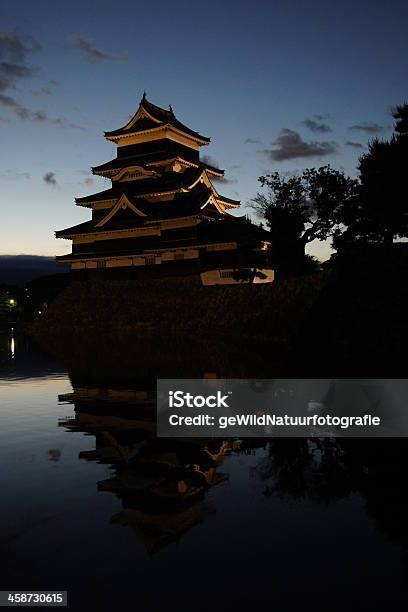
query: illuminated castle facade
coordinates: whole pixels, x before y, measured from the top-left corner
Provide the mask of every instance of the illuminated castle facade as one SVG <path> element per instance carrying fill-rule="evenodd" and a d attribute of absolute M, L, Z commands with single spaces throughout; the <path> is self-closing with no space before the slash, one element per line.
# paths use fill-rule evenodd
<path fill-rule="evenodd" d="M 111 188 L 76 199 L 76 205 L 88 208 L 93 212 L 91 220 L 56 232 L 56 238 L 72 239 L 72 253 L 56 258 L 62 263 L 68 263 L 73 271 L 84 277 L 102 276 L 119 277 L 199 275 L 204 284 L 226 284 L 238 282 L 270 282 L 273 278 L 273 272 L 268 265 L 269 233 L 242 217 L 233 216 L 230 211 L 239 207 L 239 202 L 220 195 L 212 183 L 214 179 L 222 180 L 225 172 L 200 160 L 200 148 L 209 144 L 210 139 L 190 129 L 178 120 L 171 109 L 167 110 L 152 104 L 144 94 L 136 112 L 126 125 L 119 129 L 105 133 L 105 138 L 117 146 L 117 157 L 92 169 L 93 174 L 111 179 Z"/>

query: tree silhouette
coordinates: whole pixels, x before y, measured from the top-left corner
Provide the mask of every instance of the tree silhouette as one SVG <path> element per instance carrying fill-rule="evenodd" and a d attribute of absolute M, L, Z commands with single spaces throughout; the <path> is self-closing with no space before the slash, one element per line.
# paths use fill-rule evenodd
<path fill-rule="evenodd" d="M 403 135 L 408 135 L 408 103 L 404 103 L 404 104 L 396 106 L 392 113 L 393 116 L 396 121 L 394 125 L 394 130 L 396 134 Z"/>
<path fill-rule="evenodd" d="M 266 222 L 271 233 L 272 255 L 274 260 L 280 268 L 295 271 L 304 267 L 306 261 L 305 248 L 308 243 L 316 239 L 324 240 L 339 231 L 343 207 L 356 197 L 357 182 L 345 176 L 343 172 L 333 169 L 329 165 L 314 169 L 306 169 L 299 175 L 285 177 L 276 172 L 262 176 L 258 179 L 265 191 L 259 192 L 252 201 L 252 207 Z"/>
<path fill-rule="evenodd" d="M 342 235 L 337 235 L 334 241 L 334 245 L 337 249 L 348 243 L 361 243 L 380 242 L 391 245 L 395 238 L 408 237 L 408 209 L 407 186 L 408 152 L 408 104 L 395 107 L 393 115 L 396 120 L 394 128 L 396 133 L 388 140 L 380 140 L 376 138 L 370 142 L 368 152 L 360 157 L 358 168 L 360 181 L 359 192 L 359 197 L 344 206 L 342 220 L 347 229 Z"/>

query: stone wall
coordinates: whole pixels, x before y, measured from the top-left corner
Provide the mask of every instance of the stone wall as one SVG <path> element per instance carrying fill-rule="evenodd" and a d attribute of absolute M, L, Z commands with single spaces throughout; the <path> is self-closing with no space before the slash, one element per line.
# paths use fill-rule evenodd
<path fill-rule="evenodd" d="M 153 281 L 113 280 L 73 281 L 32 324 L 31 331 L 34 336 L 43 339 L 52 336 L 64 338 L 80 337 L 84 335 L 109 334 L 138 337 L 184 336 L 188 337 L 231 336 L 266 339 L 278 339 L 284 342 L 293 335 L 316 299 L 325 278 L 325 274 L 318 274 L 279 283 L 250 285 L 217 286 L 203 287 L 197 278 L 183 278 L 157 279 Z"/>

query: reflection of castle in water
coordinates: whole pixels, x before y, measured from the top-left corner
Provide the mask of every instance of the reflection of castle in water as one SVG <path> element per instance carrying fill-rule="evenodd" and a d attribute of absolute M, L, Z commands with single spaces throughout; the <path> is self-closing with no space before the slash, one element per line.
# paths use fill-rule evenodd
<path fill-rule="evenodd" d="M 208 489 L 227 479 L 227 475 L 218 471 L 218 467 L 224 456 L 232 450 L 232 443 L 222 439 L 181 438 L 175 439 L 156 438 L 156 384 L 158 378 L 179 378 L 236 377 L 266 375 L 271 369 L 271 359 L 266 360 L 258 340 L 254 346 L 228 342 L 218 344 L 164 339 L 153 342 L 112 339 L 107 335 L 94 344 L 85 337 L 82 344 L 64 345 L 63 359 L 70 373 L 73 393 L 60 396 L 58 400 L 74 404 L 75 416 L 59 423 L 70 430 L 84 432 L 95 437 L 94 450 L 80 453 L 80 458 L 112 464 L 114 476 L 97 484 L 100 491 L 111 491 L 121 499 L 123 510 L 112 517 L 112 521 L 133 527 L 141 536 L 148 550 L 152 552 L 175 540 L 210 514 L 211 509 L 205 500 Z"/>
<path fill-rule="evenodd" d="M 59 396 L 60 401 L 73 403 L 75 407 L 75 417 L 60 421 L 61 425 L 73 431 L 81 431 L 95 436 L 95 450 L 80 452 L 80 458 L 112 464 L 115 476 L 97 483 L 99 491 L 111 491 L 121 499 L 123 510 L 112 517 L 112 521 L 135 528 L 142 538 L 149 552 L 153 552 L 170 542 L 176 540 L 191 527 L 204 520 L 211 510 L 205 502 L 205 497 L 209 488 L 228 478 L 226 474 L 218 472 L 218 464 L 231 449 L 230 442 L 220 439 L 156 439 L 155 434 L 155 391 L 127 389 L 73 387 L 75 392 Z"/>
<path fill-rule="evenodd" d="M 82 459 L 110 463 L 114 471 L 112 477 L 97 484 L 100 490 L 112 492 L 121 500 L 122 510 L 112 517 L 112 521 L 133 527 L 143 540 L 148 551 L 153 552 L 178 538 L 209 515 L 208 493 L 210 488 L 228 477 L 218 471 L 222 459 L 231 451 L 237 451 L 230 441 L 219 439 L 156 439 L 155 433 L 156 378 L 203 378 L 210 375 L 225 378 L 265 378 L 290 376 L 292 372 L 285 369 L 285 363 L 273 362 L 268 352 L 263 352 L 261 346 L 240 346 L 234 343 L 207 344 L 187 342 L 112 341 L 106 336 L 93 345 L 86 341 L 68 347 L 63 359 L 68 367 L 74 392 L 59 399 L 74 404 L 75 416 L 60 423 L 69 430 L 85 432 L 95 437 L 95 449 L 79 454 Z M 269 439 L 253 438 L 241 441 L 239 452 L 243 454 L 256 454 L 255 448 L 263 448 L 259 461 L 251 470 L 252 478 L 262 482 L 261 491 L 265 497 L 283 498 L 299 503 L 328 505 L 355 496 L 362 500 L 366 513 L 375 520 L 378 529 L 395 543 L 408 548 L 408 528 L 406 520 L 408 497 L 405 484 L 408 467 L 407 439 L 315 438 L 311 440 L 296 438 Z M 334 398 L 326 396 L 325 401 L 330 402 Z"/>
<path fill-rule="evenodd" d="M 393 542 L 408 547 L 408 530 L 405 516 L 408 502 L 405 484 L 407 466 L 406 439 L 283 438 L 265 440 L 260 438 L 243 440 L 238 444 L 224 439 L 159 439 L 155 437 L 155 389 L 150 387 L 146 389 L 90 387 L 73 384 L 74 392 L 60 397 L 60 401 L 74 403 L 75 416 L 59 423 L 70 430 L 84 432 L 95 437 L 95 449 L 79 453 L 81 459 L 111 464 L 114 472 L 112 477 L 98 483 L 98 490 L 114 493 L 121 501 L 123 509 L 112 517 L 112 522 L 132 527 L 138 534 L 151 554 L 171 542 L 176 541 L 186 532 L 207 518 L 212 510 L 206 500 L 207 494 L 211 487 L 225 480 L 229 476 L 218 471 L 223 458 L 232 451 L 252 455 L 257 447 L 266 449 L 256 466 L 251 469 L 252 477 L 261 480 L 263 496 L 287 499 L 301 503 L 332 504 L 353 496 L 361 498 L 368 515 L 375 519 L 377 528 Z"/>

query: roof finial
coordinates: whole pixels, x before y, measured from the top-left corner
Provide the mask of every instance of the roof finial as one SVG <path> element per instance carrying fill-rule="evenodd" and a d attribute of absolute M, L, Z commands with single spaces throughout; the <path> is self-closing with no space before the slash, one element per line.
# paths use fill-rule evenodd
<path fill-rule="evenodd" d="M 143 94 L 142 101 L 146 100 L 146 90 L 144 90 Z"/>
<path fill-rule="evenodd" d="M 169 104 L 169 111 L 173 114 L 174 114 L 173 111 L 172 106 L 173 105 Z"/>

